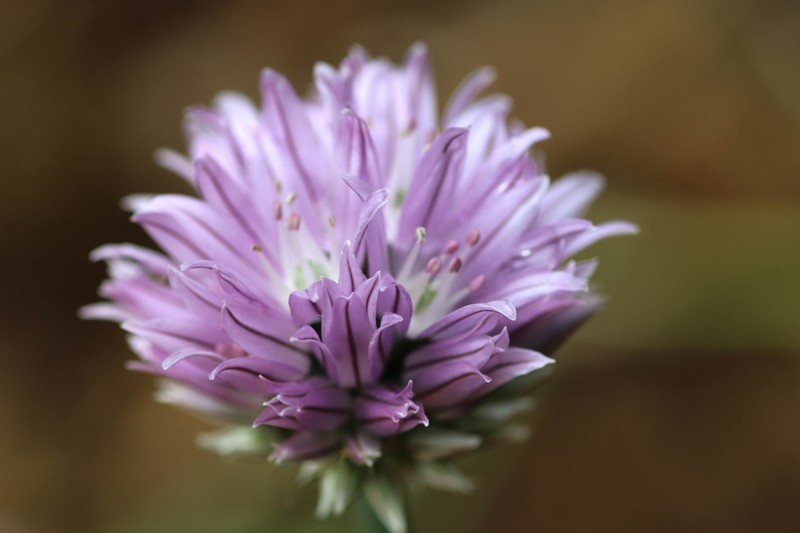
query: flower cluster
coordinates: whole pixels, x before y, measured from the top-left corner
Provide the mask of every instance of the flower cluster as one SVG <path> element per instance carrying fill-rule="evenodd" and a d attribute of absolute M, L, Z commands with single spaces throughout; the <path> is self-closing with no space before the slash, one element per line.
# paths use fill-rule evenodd
<path fill-rule="evenodd" d="M 85 307 L 83 316 L 121 322 L 139 359 L 130 367 L 166 377 L 159 398 L 239 427 L 204 440 L 222 452 L 260 451 L 262 431 L 241 426 L 268 427 L 272 461 L 303 460 L 305 473 L 323 478 L 319 513 L 342 512 L 352 494 L 341 487 L 361 488 L 392 530 L 404 529 L 396 507 L 394 481 L 409 471 L 435 485 L 463 489 L 469 484 L 441 461 L 497 436 L 511 435 L 507 421 L 529 403 L 496 389 L 553 361 L 544 355 L 599 306 L 587 289 L 595 261 L 572 262 L 571 257 L 599 239 L 636 230 L 624 221 L 595 225 L 581 217 L 602 186 L 600 177 L 580 172 L 552 182 L 530 154 L 531 147 L 549 136 L 542 128 L 525 129 L 507 120 L 510 102 L 503 96 L 478 97 L 494 76 L 489 69 L 478 70 L 459 87 L 440 116 L 425 47 L 416 45 L 400 67 L 355 48 L 338 67 L 316 65 L 314 94 L 302 100 L 284 77 L 268 69 L 262 73 L 260 109 L 240 94 L 222 94 L 212 108 L 192 108 L 186 115 L 189 155 L 160 151 L 159 162 L 187 180 L 198 196 L 166 195 L 129 197 L 133 218 L 161 247 L 163 254 L 128 244 L 102 246 L 91 257 L 108 262 L 110 275 L 99 293 L 110 301 Z"/>

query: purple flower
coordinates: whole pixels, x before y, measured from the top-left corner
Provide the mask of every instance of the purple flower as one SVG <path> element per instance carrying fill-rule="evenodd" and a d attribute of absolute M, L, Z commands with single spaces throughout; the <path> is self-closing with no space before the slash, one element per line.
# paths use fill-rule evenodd
<path fill-rule="evenodd" d="M 102 246 L 91 257 L 108 262 L 110 279 L 99 290 L 110 302 L 84 307 L 83 316 L 121 322 L 139 359 L 130 367 L 166 378 L 160 399 L 231 423 L 273 427 L 273 461 L 302 460 L 322 478 L 321 514 L 344 509 L 343 501 L 324 492 L 346 478 L 349 467 L 383 473 L 416 461 L 420 476 L 438 486 L 466 486 L 431 461 L 465 451 L 504 431 L 519 402 L 502 395 L 502 385 L 553 362 L 545 354 L 599 307 L 587 285 L 596 263 L 569 259 L 599 239 L 636 231 L 628 222 L 593 224 L 581 217 L 602 186 L 602 179 L 590 173 L 575 173 L 552 182 L 529 153 L 533 145 L 548 138 L 547 130 L 508 123 L 509 99 L 499 96 L 477 97 L 494 79 L 490 69 L 478 70 L 458 88 L 440 117 L 426 50 L 417 44 L 400 67 L 355 48 L 339 66 L 316 65 L 314 93 L 302 100 L 282 76 L 268 69 L 262 73 L 260 109 L 241 95 L 222 94 L 213 108 L 192 108 L 186 115 L 189 156 L 160 151 L 159 162 L 187 180 L 198 196 L 169 194 L 128 198 L 134 218 L 163 250 L 163 254 L 128 244 Z M 373 503 L 384 500 L 392 488 L 368 477 L 363 487 Z M 209 441 L 217 450 L 236 451 L 242 432 L 237 429 L 236 438 Z"/>

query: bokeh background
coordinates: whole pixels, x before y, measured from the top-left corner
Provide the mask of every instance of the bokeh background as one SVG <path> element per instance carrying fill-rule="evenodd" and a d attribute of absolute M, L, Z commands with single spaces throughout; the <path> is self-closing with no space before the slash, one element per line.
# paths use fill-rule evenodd
<path fill-rule="evenodd" d="M 495 88 L 516 99 L 515 115 L 529 124 L 549 127 L 554 137 L 545 144 L 552 175 L 588 166 L 609 176 L 609 188 L 592 213 L 594 219 L 625 218 L 641 224 L 641 236 L 605 242 L 591 251 L 602 258 L 596 281 L 610 304 L 558 354 L 558 371 L 539 392 L 532 440 L 489 451 L 462 464 L 481 486 L 471 497 L 426 492 L 415 504 L 418 531 L 500 532 L 629 531 L 800 531 L 800 280 L 800 4 L 791 0 L 500 0 L 287 2 L 8 0 L 0 2 L 0 284 L 0 433 L 0 532 L 178 532 L 349 531 L 351 517 L 324 523 L 310 520 L 314 491 L 294 488 L 294 470 L 261 463 L 227 462 L 194 446 L 194 436 L 212 426 L 152 401 L 152 379 L 122 369 L 129 355 L 121 333 L 111 324 L 78 322 L 75 308 L 92 301 L 104 267 L 87 262 L 89 250 L 108 241 L 149 242 L 118 207 L 119 198 L 131 192 L 181 191 L 179 180 L 153 165 L 151 154 L 158 146 L 182 147 L 181 109 L 210 101 L 218 90 L 233 88 L 257 98 L 257 75 L 265 65 L 287 73 L 300 89 L 308 86 L 314 61 L 338 62 L 352 42 L 398 61 L 414 40 L 430 44 L 443 99 L 471 69 L 490 63 L 500 72 Z"/>

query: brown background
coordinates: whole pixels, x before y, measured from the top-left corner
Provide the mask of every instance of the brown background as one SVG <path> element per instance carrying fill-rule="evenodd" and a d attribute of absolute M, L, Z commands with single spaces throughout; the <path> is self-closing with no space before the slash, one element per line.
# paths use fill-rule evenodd
<path fill-rule="evenodd" d="M 179 181 L 153 165 L 150 154 L 159 146 L 183 147 L 179 116 L 186 105 L 209 102 L 217 90 L 235 89 L 256 97 L 258 70 L 267 65 L 284 72 L 301 88 L 307 87 L 315 60 L 337 61 L 354 41 L 398 61 L 413 40 L 427 41 L 434 56 L 442 99 L 472 68 L 491 63 L 500 73 L 496 88 L 516 99 L 515 116 L 554 132 L 546 146 L 552 174 L 589 166 L 609 176 L 610 187 L 593 212 L 595 219 L 628 218 L 642 225 L 640 237 L 610 241 L 591 250 L 603 259 L 596 280 L 611 304 L 560 353 L 558 371 L 540 393 L 533 439 L 526 444 L 489 451 L 463 465 L 481 484 L 472 497 L 424 493 L 414 506 L 420 531 L 800 531 L 800 328 L 798 324 L 800 238 L 800 5 L 791 1 L 722 0 L 486 1 L 189 2 L 77 1 L 0 1 L 0 203 L 0 354 L 0 532 L 165 532 L 348 531 L 350 517 L 322 524 L 309 519 L 314 493 L 294 488 L 292 468 L 226 462 L 193 446 L 194 435 L 210 426 L 151 400 L 152 380 L 122 370 L 129 355 L 121 333 L 111 325 L 77 321 L 74 309 L 92 300 L 104 268 L 87 262 L 88 250 L 107 241 L 148 241 L 118 208 L 118 199 L 129 192 L 180 191 Z"/>

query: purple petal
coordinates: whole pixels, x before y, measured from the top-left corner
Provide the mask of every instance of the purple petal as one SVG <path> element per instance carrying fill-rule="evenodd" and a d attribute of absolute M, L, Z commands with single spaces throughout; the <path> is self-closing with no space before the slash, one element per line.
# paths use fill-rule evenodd
<path fill-rule="evenodd" d="M 326 175 L 322 158 L 308 155 L 320 153 L 319 143 L 304 111 L 303 104 L 286 79 L 274 71 L 268 69 L 262 72 L 261 83 L 263 115 L 267 130 L 274 135 L 282 148 L 288 163 L 286 169 L 292 171 L 296 181 L 311 202 L 315 202 L 320 194 L 315 183 Z"/>
<path fill-rule="evenodd" d="M 446 340 L 425 345 L 408 355 L 404 364 L 404 375 L 408 379 L 414 379 L 421 374 L 430 373 L 439 373 L 442 368 L 458 361 L 467 363 L 476 368 L 481 368 L 488 361 L 494 350 L 495 345 L 491 337 L 484 335 L 478 335 L 462 340 Z"/>
<path fill-rule="evenodd" d="M 605 186 L 605 179 L 600 175 L 593 172 L 584 171 L 568 174 L 553 182 L 542 202 L 542 209 L 538 218 L 540 224 L 545 225 L 566 218 L 578 217 L 584 214 L 590 204 Z"/>
<path fill-rule="evenodd" d="M 304 325 L 294 333 L 289 342 L 308 345 L 322 366 L 327 376 L 333 381 L 338 382 L 338 371 L 335 358 L 331 351 L 320 339 L 316 331 L 310 325 Z"/>
<path fill-rule="evenodd" d="M 213 351 L 203 350 L 199 350 L 192 348 L 186 348 L 173 353 L 162 362 L 162 369 L 167 370 L 177 363 L 186 359 L 195 357 L 204 358 L 208 360 L 209 371 L 219 363 L 225 360 L 225 357 Z"/>
<path fill-rule="evenodd" d="M 412 314 L 413 305 L 411 297 L 406 289 L 398 283 L 390 275 L 381 275 L 379 283 L 379 292 L 377 306 L 377 313 L 379 317 L 390 313 L 400 316 L 403 320 L 398 331 L 399 335 L 405 335 L 408 330 Z"/>
<path fill-rule="evenodd" d="M 343 295 L 347 295 L 353 293 L 367 278 L 361 270 L 355 257 L 351 244 L 347 241 L 344 245 L 341 253 L 339 277 L 338 283 Z"/>
<path fill-rule="evenodd" d="M 468 130 L 461 128 L 449 128 L 436 138 L 429 150 L 425 152 L 417 167 L 407 197 L 414 200 L 404 203 L 400 221 L 399 243 L 407 249 L 414 243 L 416 227 L 427 227 L 436 228 L 452 212 L 451 195 L 457 184 L 462 171 L 468 136 Z"/>
<path fill-rule="evenodd" d="M 413 384 L 410 380 L 402 390 L 395 390 L 382 386 L 371 387 L 361 391 L 356 398 L 354 408 L 357 421 L 362 428 L 374 435 L 382 437 L 387 437 L 412 428 L 420 424 L 428 425 L 428 421 L 419 405 L 413 401 Z"/>
<path fill-rule="evenodd" d="M 288 366 L 294 369 L 297 377 L 303 375 L 308 371 L 310 362 L 307 354 L 301 349 L 290 342 L 290 335 L 282 332 L 283 328 L 276 330 L 270 320 L 270 314 L 263 309 L 261 313 L 252 309 L 247 313 L 239 312 L 245 308 L 232 309 L 226 302 L 222 310 L 222 318 L 225 329 L 231 339 L 248 353 L 259 358 Z"/>
<path fill-rule="evenodd" d="M 480 391 L 487 383 L 491 382 L 491 377 L 483 373 L 472 365 L 467 362 L 457 360 L 448 365 L 442 365 L 438 372 L 430 372 L 420 373 L 415 379 L 415 400 L 425 406 L 428 411 L 446 410 L 470 399 Z"/>
<path fill-rule="evenodd" d="M 535 351 L 522 348 L 511 347 L 495 356 L 482 370 L 492 378 L 491 382 L 485 383 L 478 394 L 483 395 L 507 383 L 513 379 L 527 374 L 554 362 L 553 360 Z"/>
<path fill-rule="evenodd" d="M 375 332 L 369 342 L 368 351 L 368 356 L 371 375 L 373 380 L 379 379 L 382 375 L 390 355 L 391 346 L 400 327 L 397 326 L 403 322 L 403 317 L 392 313 L 388 313 L 383 315 L 380 326 Z"/>
<path fill-rule="evenodd" d="M 331 383 L 323 379 L 312 379 L 294 383 L 273 384 L 279 393 L 263 405 L 268 406 L 254 422 L 254 426 L 266 424 L 293 429 L 305 429 L 313 431 L 331 431 L 340 427 L 349 417 L 351 410 L 351 401 L 350 396 L 346 391 L 337 388 Z"/>
<path fill-rule="evenodd" d="M 341 436 L 335 432 L 324 432 L 298 431 L 275 446 L 275 449 L 269 459 L 279 464 L 288 460 L 301 460 L 317 458 L 337 452 L 342 447 Z"/>
<path fill-rule="evenodd" d="M 358 224 L 353 242 L 353 250 L 357 257 L 365 257 L 368 272 L 377 272 L 388 265 L 385 226 L 380 211 L 387 202 L 389 193 L 387 189 L 379 189 L 370 194 L 362 206 Z"/>
<path fill-rule="evenodd" d="M 250 248 L 252 243 L 237 231 L 207 204 L 193 198 L 177 195 L 161 195 L 154 198 L 140 208 L 132 218 L 137 223 L 141 224 L 155 241 L 180 263 L 198 259 L 214 259 L 224 263 L 239 271 L 261 274 L 261 268 Z"/>
<path fill-rule="evenodd" d="M 491 67 L 484 67 L 473 72 L 464 79 L 456 89 L 449 101 L 444 111 L 443 125 L 450 126 L 462 111 L 471 104 L 478 95 L 496 79 L 496 72 Z"/>
<path fill-rule="evenodd" d="M 339 169 L 341 175 L 353 176 L 369 185 L 372 189 L 378 189 L 384 180 L 379 165 L 373 141 L 366 122 L 350 110 L 345 109 L 341 114 L 342 118 L 339 128 L 336 146 L 339 151 Z"/>
<path fill-rule="evenodd" d="M 296 380 L 302 377 L 306 372 L 298 370 L 296 366 L 278 361 L 251 356 L 233 358 L 225 361 L 216 366 L 210 375 L 211 380 L 219 380 L 228 384 L 239 390 L 264 394 L 267 390 L 267 386 L 260 377 L 261 376 L 273 381 L 283 381 Z"/>
<path fill-rule="evenodd" d="M 144 271 L 153 276 L 166 277 L 169 269 L 171 265 L 167 258 L 161 254 L 148 249 L 131 244 L 124 243 L 122 244 L 109 244 L 99 247 L 91 252 L 90 256 L 90 260 L 94 262 L 100 261 L 123 260 L 128 260 L 137 263 Z"/>
<path fill-rule="evenodd" d="M 422 332 L 418 337 L 422 338 L 443 339 L 460 335 L 475 335 L 491 331 L 497 324 L 499 320 L 504 318 L 512 321 L 516 319 L 516 311 L 513 305 L 504 299 L 490 302 L 467 305 L 452 312 Z"/>
<path fill-rule="evenodd" d="M 314 283 L 306 289 L 302 291 L 296 291 L 291 294 L 289 298 L 289 305 L 292 317 L 297 325 L 306 324 L 317 322 L 321 319 L 322 315 L 330 312 L 332 308 L 334 299 L 341 295 L 341 290 L 338 284 L 332 280 L 325 278 Z"/>
<path fill-rule="evenodd" d="M 227 340 L 224 336 L 209 328 L 206 323 L 176 319 L 158 318 L 144 321 L 130 321 L 120 324 L 123 329 L 133 334 L 147 339 L 169 353 L 175 352 L 188 347 L 204 350 L 213 351 L 216 345 Z"/>
<path fill-rule="evenodd" d="M 196 162 L 195 183 L 198 191 L 216 212 L 224 214 L 228 219 L 235 221 L 243 234 L 248 237 L 251 245 L 263 245 L 266 234 L 264 221 L 253 205 L 252 192 L 242 188 L 212 157 L 204 157 Z M 264 248 L 266 254 L 271 253 L 271 248 Z"/>
<path fill-rule="evenodd" d="M 368 354 L 368 344 L 376 328 L 374 322 L 370 322 L 365 303 L 358 294 L 353 294 L 348 297 L 340 297 L 336 299 L 331 314 L 322 318 L 322 340 L 332 353 L 337 375 L 337 383 L 344 388 L 358 388 L 373 381 Z"/>
<path fill-rule="evenodd" d="M 520 325 L 513 330 L 512 337 L 515 345 L 522 346 L 548 353 L 552 353 L 580 326 L 603 307 L 603 302 L 597 299 L 579 300 L 572 298 L 560 298 L 545 305 L 533 305 L 530 310 L 520 310 Z"/>
<path fill-rule="evenodd" d="M 626 235 L 633 235 L 638 233 L 638 227 L 628 222 L 620 221 L 615 221 L 598 225 L 593 231 L 585 232 L 578 236 L 570 242 L 565 251 L 565 256 L 571 256 L 581 251 L 591 245 L 601 240 L 611 236 Z"/>

